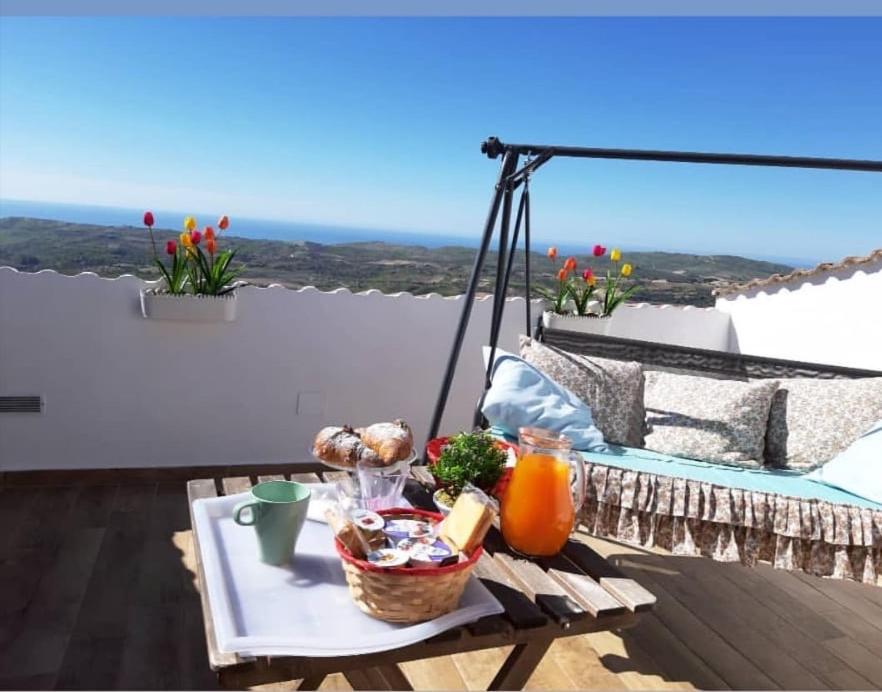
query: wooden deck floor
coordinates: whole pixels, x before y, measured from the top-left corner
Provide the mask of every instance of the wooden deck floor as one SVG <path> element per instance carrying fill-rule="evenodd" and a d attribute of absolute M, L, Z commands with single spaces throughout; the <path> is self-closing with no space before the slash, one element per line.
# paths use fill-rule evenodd
<path fill-rule="evenodd" d="M 200 609 L 192 572 L 194 562 L 184 482 L 128 485 L 5 486 L 0 493 L 0 688 L 112 689 L 202 689 L 216 686 L 207 664 Z M 756 569 L 656 554 L 588 537 L 584 538 L 658 596 L 657 608 L 630 631 L 582 636 L 556 642 L 528 684 L 535 689 L 620 688 L 795 689 L 874 689 L 882 687 L 882 589 L 779 572 L 764 566 Z M 413 686 L 425 689 L 484 689 L 505 650 L 414 662 L 403 667 Z M 349 689 L 341 676 L 327 678 L 322 689 Z"/>

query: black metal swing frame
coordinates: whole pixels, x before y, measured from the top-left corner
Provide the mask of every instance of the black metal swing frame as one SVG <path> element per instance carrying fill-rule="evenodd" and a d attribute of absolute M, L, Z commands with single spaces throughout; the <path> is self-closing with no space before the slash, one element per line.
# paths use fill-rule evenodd
<path fill-rule="evenodd" d="M 492 136 L 481 144 L 481 152 L 491 159 L 503 159 L 467 287 L 460 316 L 427 437 L 431 439 L 437 436 L 470 317 L 479 279 L 501 210 L 501 216 L 489 344 L 490 356 L 485 374 L 484 393 L 489 388 L 492 370 L 512 267 L 522 223 L 524 228 L 526 321 L 526 334 L 532 335 L 530 263 L 530 210 L 529 177 L 554 157 L 668 162 L 839 170 L 882 173 L 882 161 L 811 157 L 601 148 L 523 144 L 506 144 Z M 509 239 L 514 193 L 520 185 L 524 186 L 520 200 L 513 233 Z M 480 400 L 475 411 L 475 421 L 480 421 Z M 518 165 L 521 155 L 528 158 L 519 170 Z"/>

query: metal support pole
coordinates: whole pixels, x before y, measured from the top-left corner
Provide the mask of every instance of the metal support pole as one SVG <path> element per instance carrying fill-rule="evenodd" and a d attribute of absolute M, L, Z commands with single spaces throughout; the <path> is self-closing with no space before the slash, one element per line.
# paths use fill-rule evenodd
<path fill-rule="evenodd" d="M 518 156 L 512 153 L 506 153 L 501 168 L 485 224 L 481 243 L 477 252 L 465 296 L 456 332 L 428 433 L 428 440 L 436 437 L 440 426 L 465 334 L 467 328 L 480 275 L 496 222 L 504 191 L 503 180 L 514 171 Z"/>
<path fill-rule="evenodd" d="M 508 265 L 507 256 L 513 196 L 513 191 L 510 186 L 506 186 L 500 228 L 497 266 L 491 319 L 489 344 L 490 348 L 490 358 L 491 364 L 495 356 L 496 345 L 498 340 L 499 317 L 504 310 L 506 269 Z M 489 367 L 485 379 L 485 389 L 489 388 L 490 382 L 489 372 L 493 369 Z"/>
<path fill-rule="evenodd" d="M 532 338 L 531 309 L 531 283 L 530 260 L 531 247 L 530 242 L 530 223 L 531 219 L 530 214 L 529 183 L 526 183 L 523 194 L 526 200 L 525 205 L 524 235 L 525 245 L 525 284 L 526 312 L 526 335 Z"/>
<path fill-rule="evenodd" d="M 522 193 L 506 264 L 501 290 L 502 299 L 498 304 L 498 308 L 495 304 L 491 328 L 490 359 L 485 378 L 485 389 L 489 387 L 491 383 L 490 375 L 501 328 L 501 323 L 504 311 L 509 282 L 518 241 L 520 228 L 524 214 L 525 202 L 524 194 Z"/>
<path fill-rule="evenodd" d="M 486 392 L 491 385 L 491 377 L 501 325 L 512 267 L 519 236 L 519 232 L 524 211 L 524 197 L 522 193 L 518 210 L 510 247 L 505 265 L 504 275 L 495 295 L 491 323 L 490 353 L 485 372 L 485 386 L 476 408 L 473 421 L 475 427 L 481 427 L 483 420 L 481 411 Z M 500 242 L 500 248 L 503 248 L 503 233 L 501 233 Z M 501 251 L 499 267 L 502 266 L 503 253 Z M 504 215 L 503 220 L 503 226 L 507 225 Z M 507 210 L 510 216 L 510 204 Z M 496 298 L 497 294 L 500 298 Z"/>

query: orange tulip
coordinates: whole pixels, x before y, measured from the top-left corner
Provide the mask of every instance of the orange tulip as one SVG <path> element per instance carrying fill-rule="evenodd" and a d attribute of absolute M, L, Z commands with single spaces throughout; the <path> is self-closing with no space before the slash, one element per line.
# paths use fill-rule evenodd
<path fill-rule="evenodd" d="M 571 256 L 572 257 L 568 257 L 564 264 L 564 268 L 569 272 L 575 271 L 577 266 L 576 258 Z"/>
<path fill-rule="evenodd" d="M 216 241 L 213 236 L 206 240 L 206 248 L 210 255 L 214 254 L 216 250 Z"/>
<path fill-rule="evenodd" d="M 554 262 L 557 256 L 558 252 L 557 248 L 553 246 L 548 248 L 547 253 L 548 258 L 553 262 Z"/>
<path fill-rule="evenodd" d="M 210 240 L 215 238 L 215 233 L 212 227 L 208 226 L 209 227 L 206 227 L 203 233 L 203 237 L 207 240 Z"/>
<path fill-rule="evenodd" d="M 227 229 L 229 225 L 229 220 L 228 216 L 224 215 L 218 220 L 217 225 L 220 230 L 223 231 Z"/>
<path fill-rule="evenodd" d="M 558 272 L 557 276 L 559 281 L 564 282 L 567 278 L 569 273 L 566 268 L 561 268 Z"/>

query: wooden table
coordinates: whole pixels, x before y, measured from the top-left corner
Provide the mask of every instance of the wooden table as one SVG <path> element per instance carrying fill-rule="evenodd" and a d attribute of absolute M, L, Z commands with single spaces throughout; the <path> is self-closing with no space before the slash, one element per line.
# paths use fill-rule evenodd
<path fill-rule="evenodd" d="M 641 612 L 652 608 L 656 599 L 651 593 L 623 574 L 587 546 L 571 539 L 558 557 L 529 561 L 510 552 L 496 529 L 492 529 L 484 543 L 485 552 L 473 572 L 505 608 L 504 614 L 489 616 L 468 625 L 457 627 L 424 641 L 393 650 L 369 654 L 338 657 L 245 657 L 218 651 L 196 533 L 194 529 L 199 584 L 210 665 L 223 687 L 236 688 L 300 679 L 298 689 L 316 689 L 328 674 L 341 672 L 355 689 L 412 689 L 397 663 L 457 653 L 515 645 L 487 689 L 521 689 L 556 638 L 632 626 Z M 188 497 L 192 509 L 193 500 L 247 491 L 253 483 L 249 477 L 189 480 Z M 432 479 L 424 467 L 414 467 L 405 492 L 412 505 L 433 509 L 431 494 Z M 292 473 L 286 477 L 299 482 L 333 482 L 348 474 L 337 472 Z M 280 474 L 256 477 L 257 481 L 287 478 Z"/>

